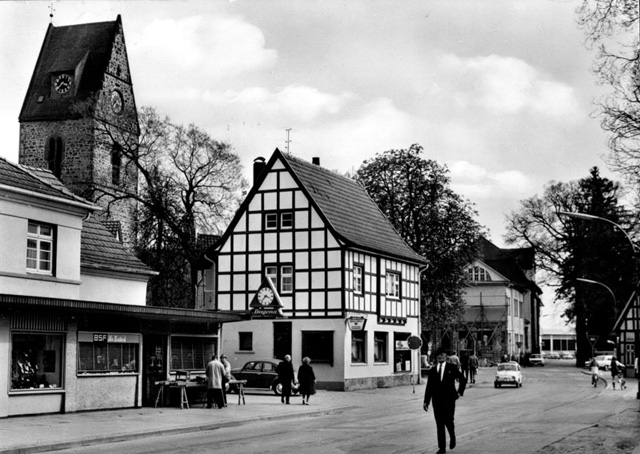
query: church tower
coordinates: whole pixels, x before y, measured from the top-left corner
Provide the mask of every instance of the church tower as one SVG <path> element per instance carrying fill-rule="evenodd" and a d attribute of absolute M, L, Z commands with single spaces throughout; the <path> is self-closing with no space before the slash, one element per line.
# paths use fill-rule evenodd
<path fill-rule="evenodd" d="M 48 169 L 75 193 L 103 206 L 102 220 L 128 242 L 132 234 L 132 209 L 135 205 L 131 199 L 120 200 L 124 194 L 137 194 L 137 172 L 126 158 L 127 153 L 137 151 L 139 136 L 138 119 L 121 18 L 119 14 L 115 21 L 58 27 L 49 25 L 27 92 L 20 115 L 20 138 L 19 161 L 23 165 Z"/>

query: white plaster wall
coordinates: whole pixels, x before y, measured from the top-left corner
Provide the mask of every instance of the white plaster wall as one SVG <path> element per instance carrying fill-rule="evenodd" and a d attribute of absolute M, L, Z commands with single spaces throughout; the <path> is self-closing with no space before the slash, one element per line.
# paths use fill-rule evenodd
<path fill-rule="evenodd" d="M 120 375 L 84 377 L 82 376 L 77 378 L 77 404 L 76 411 L 115 408 L 128 408 L 136 406 L 136 391 L 139 381 L 139 376 L 137 375 Z"/>
<path fill-rule="evenodd" d="M 99 276 L 83 274 L 78 296 L 82 300 L 141 306 L 146 305 L 146 293 L 147 281 L 130 280 L 111 277 Z"/>

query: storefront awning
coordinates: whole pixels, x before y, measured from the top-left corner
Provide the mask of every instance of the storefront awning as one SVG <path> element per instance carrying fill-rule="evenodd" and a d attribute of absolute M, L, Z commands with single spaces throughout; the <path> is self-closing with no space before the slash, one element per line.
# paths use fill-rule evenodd
<path fill-rule="evenodd" d="M 119 315 L 142 319 L 164 320 L 174 322 L 211 323 L 224 323 L 240 321 L 247 319 L 246 314 L 235 312 L 210 311 L 178 308 L 143 306 L 136 306 L 110 303 L 40 297 L 0 294 L 0 307 L 53 309 L 68 312 Z"/>

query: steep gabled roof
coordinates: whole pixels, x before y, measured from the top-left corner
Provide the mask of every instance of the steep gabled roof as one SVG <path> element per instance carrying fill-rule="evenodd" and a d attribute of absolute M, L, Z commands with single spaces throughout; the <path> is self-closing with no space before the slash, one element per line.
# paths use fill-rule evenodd
<path fill-rule="evenodd" d="M 126 249 L 122 243 L 94 216 L 91 216 L 84 220 L 81 236 L 81 267 L 89 268 L 97 270 L 122 272 L 146 275 L 153 275 L 158 273 L 153 271 Z"/>
<path fill-rule="evenodd" d="M 368 251 L 380 255 L 423 266 L 429 262 L 410 248 L 362 187 L 353 180 L 336 174 L 321 167 L 283 153 L 276 149 L 263 171 L 239 209 L 224 235 L 208 250 L 214 253 L 230 235 L 249 205 L 269 171 L 278 160 L 282 161 L 327 226 L 334 235 L 349 246 Z"/>
<path fill-rule="evenodd" d="M 277 149 L 269 164 L 277 157 L 281 157 L 285 165 L 289 167 L 301 186 L 334 233 L 349 245 L 416 263 L 427 264 L 426 260 L 412 249 L 402 238 L 362 186 L 355 181 L 293 156 L 283 154 Z"/>
<path fill-rule="evenodd" d="M 120 15 L 115 21 L 57 27 L 49 25 L 19 117 L 19 121 L 55 120 L 60 119 L 77 118 L 79 114 L 72 112 L 71 106 L 76 102 L 88 99 L 102 88 L 103 76 L 109 62 L 115 35 L 121 22 Z M 51 74 L 65 72 L 74 74 L 74 89 L 73 96 L 51 97 Z"/>
<path fill-rule="evenodd" d="M 479 260 L 502 275 L 514 284 L 530 289 L 538 294 L 542 293 L 541 289 L 532 281 L 527 277 L 522 267 L 528 265 L 533 266 L 533 256 L 534 252 L 532 248 L 501 249 L 482 236 L 478 241 Z"/>

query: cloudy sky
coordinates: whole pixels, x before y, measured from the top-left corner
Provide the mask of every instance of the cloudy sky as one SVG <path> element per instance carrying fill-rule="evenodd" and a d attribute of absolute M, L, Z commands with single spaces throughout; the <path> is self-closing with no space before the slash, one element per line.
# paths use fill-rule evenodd
<path fill-rule="evenodd" d="M 376 153 L 417 143 L 425 148 L 425 156 L 448 166 L 454 189 L 476 205 L 481 223 L 490 229 L 492 242 L 503 247 L 504 215 L 517 208 L 519 200 L 540 194 L 548 181 L 584 178 L 591 166 L 599 166 L 605 175 L 616 178 L 605 169 L 606 137 L 593 115 L 593 99 L 603 94 L 590 70 L 595 52 L 584 47 L 584 36 L 575 23 L 578 0 L 440 0 L 378 1 L 374 0 L 188 1 L 54 1 L 54 26 L 113 20 L 121 14 L 138 106 L 153 106 L 177 123 L 195 123 L 216 139 L 228 141 L 242 158 L 247 178 L 255 156 L 268 157 L 275 148 L 286 149 L 287 129 L 290 129 L 290 152 L 307 160 L 319 155 L 322 166 L 341 171 L 354 170 Z M 18 148 L 18 115 L 49 21 L 49 2 L 1 1 L 0 8 L 0 124 L 3 140 L 0 155 L 17 162 Z"/>

